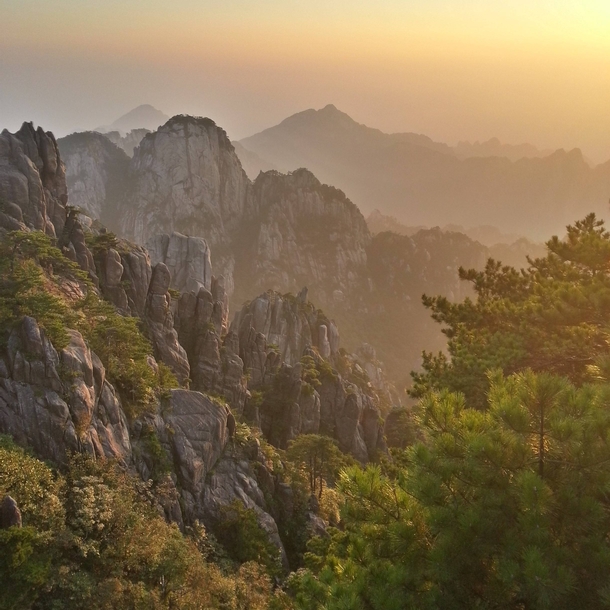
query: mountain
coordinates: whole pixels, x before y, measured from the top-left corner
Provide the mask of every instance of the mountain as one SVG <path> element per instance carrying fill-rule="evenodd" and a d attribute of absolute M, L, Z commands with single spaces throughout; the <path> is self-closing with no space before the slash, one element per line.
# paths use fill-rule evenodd
<path fill-rule="evenodd" d="M 487 157 L 492 156 L 505 157 L 512 161 L 517 161 L 522 158 L 537 158 L 549 156 L 554 151 L 549 149 L 541 150 L 533 145 L 526 143 L 515 145 L 501 143 L 498 138 L 492 138 L 484 142 L 475 141 L 477 142 L 460 141 L 454 149 L 457 156 L 462 159 L 473 157 Z"/>
<path fill-rule="evenodd" d="M 129 158 L 133 156 L 134 149 L 138 146 L 145 135 L 151 131 L 149 129 L 141 128 L 134 129 L 122 135 L 120 131 L 110 131 L 103 134 L 106 137 L 120 148 L 125 151 Z"/>
<path fill-rule="evenodd" d="M 418 134 L 388 134 L 359 124 L 330 104 L 321 110 L 307 110 L 287 118 L 278 125 L 239 141 L 243 146 L 284 171 L 306 166 L 321 180 L 342 189 L 366 214 L 377 208 L 413 225 L 437 226 L 446 224 L 501 226 L 504 231 L 538 239 L 549 234 L 561 232 L 569 222 L 593 210 L 604 217 L 610 192 L 610 163 L 591 168 L 578 148 L 568 152 L 561 149 L 543 158 L 522 158 L 517 161 L 495 156 L 460 159 L 454 149 Z"/>
<path fill-rule="evenodd" d="M 104 133 L 110 131 L 118 131 L 124 134 L 136 129 L 144 128 L 150 130 L 154 130 L 167 121 L 169 117 L 159 110 L 148 104 L 143 104 L 126 113 L 107 126 L 99 127 L 93 130 Z"/>
<path fill-rule="evenodd" d="M 309 493 L 287 476 L 272 446 L 284 449 L 301 434 L 323 434 L 336 449 L 366 463 L 387 451 L 383 435 L 383 417 L 391 401 L 372 349 L 353 356 L 340 347 L 339 328 L 301 290 L 297 296 L 265 291 L 240 307 L 231 325 L 223 278 L 212 275 L 209 246 L 202 238 L 178 234 L 150 235 L 150 250 L 113 235 L 95 223 L 82 222 L 70 202 L 62 156 L 53 135 L 27 123 L 15 134 L 3 131 L 0 137 L 0 272 L 3 312 L 0 322 L 0 432 L 65 473 L 73 466 L 115 460 L 125 476 L 144 480 L 149 511 L 175 524 L 172 544 L 177 544 L 180 532 L 201 522 L 212 533 L 231 521 L 236 504 L 277 556 L 277 569 L 288 570 L 290 558 L 298 562 L 294 537 L 302 538 L 298 552 L 313 533 L 326 534 L 317 504 L 308 505 Z M 219 182 L 224 193 L 215 237 L 232 227 L 224 211 L 235 211 L 227 185 L 231 178 L 249 184 L 223 131 L 210 120 L 179 117 L 146 144 L 163 150 L 163 140 L 182 129 L 176 140 L 189 152 L 208 152 L 206 180 L 213 178 L 212 169 L 226 170 Z M 63 145 L 73 159 L 105 164 L 116 147 L 97 133 L 74 135 Z M 8 485 L 1 490 L 16 495 L 19 505 L 11 498 L 14 517 L 22 509 L 24 526 L 30 526 L 30 508 L 19 486 Z M 309 198 L 323 187 L 307 172 L 289 176 Z M 338 193 L 328 207 L 352 206 Z M 89 569 L 73 555 L 70 569 Z M 199 191 L 203 215 L 210 191 Z M 266 444 L 245 422 L 262 428 Z M 185 133 L 193 139 L 193 149 L 183 145 Z M 4 460 L 8 441 L 3 435 L 0 449 Z M 112 174 L 99 172 L 99 180 L 114 180 Z M 3 500 L 0 530 L 5 525 Z M 136 157 L 135 168 L 144 162 Z"/>
<path fill-rule="evenodd" d="M 80 132 L 61 138 L 57 142 L 62 158 L 65 162 L 66 180 L 71 204 L 92 218 L 106 222 L 117 215 L 120 202 L 129 183 L 129 158 L 123 150 L 109 140 L 106 135 L 95 132 Z"/>
<path fill-rule="evenodd" d="M 261 171 L 264 172 L 271 170 L 279 170 L 274 165 L 268 162 L 255 153 L 246 149 L 242 144 L 237 141 L 232 141 L 235 151 L 239 158 L 243 168 L 246 173 L 251 180 L 255 179 Z"/>
<path fill-rule="evenodd" d="M 421 293 L 441 293 L 453 299 L 464 296 L 465 285 L 457 279 L 459 266 L 482 268 L 488 252 L 482 245 L 461 234 L 437 230 L 423 231 L 410 237 L 387 238 L 384 234 L 372 236 L 360 211 L 341 190 L 323 183 L 308 170 L 302 169 L 285 174 L 275 171 L 261 172 L 253 182 L 247 176 L 226 133 L 210 119 L 176 115 L 156 131 L 146 135 L 131 160 L 122 155 L 127 182 L 122 184 L 120 201 L 107 204 L 100 214 L 111 229 L 121 236 L 153 249 L 156 259 L 175 269 L 174 257 L 189 259 L 188 248 L 179 256 L 158 243 L 156 235 L 176 233 L 207 240 L 210 264 L 222 280 L 232 309 L 268 290 L 296 294 L 306 285 L 310 299 L 324 309 L 343 330 L 344 346 L 354 353 L 364 342 L 376 348 L 375 360 L 384 362 L 393 379 L 406 380 L 411 369 L 418 368 L 423 347 L 442 349 L 445 340 L 421 303 Z M 67 168 L 78 168 L 87 157 L 86 167 L 100 168 L 95 175 L 102 176 L 105 162 L 84 136 L 79 150 L 66 150 Z M 76 177 L 68 172 L 68 183 L 74 185 Z M 101 188 L 98 200 L 104 200 Z"/>
<path fill-rule="evenodd" d="M 546 253 L 546 248 L 543 244 L 537 243 L 520 236 L 505 234 L 496 227 L 486 225 L 474 227 L 467 229 L 459 225 L 445 225 L 441 230 L 441 234 L 461 234 L 466 236 L 471 240 L 485 246 L 486 258 L 492 258 L 519 269 L 528 265 L 528 257 L 533 258 L 543 257 Z M 411 227 L 399 222 L 395 217 L 384 215 L 378 210 L 374 210 L 367 218 L 367 224 L 371 232 L 375 236 L 380 233 L 389 231 L 399 235 L 410 236 L 422 235 L 429 229 L 425 227 Z M 443 288 L 439 287 L 441 293 Z"/>

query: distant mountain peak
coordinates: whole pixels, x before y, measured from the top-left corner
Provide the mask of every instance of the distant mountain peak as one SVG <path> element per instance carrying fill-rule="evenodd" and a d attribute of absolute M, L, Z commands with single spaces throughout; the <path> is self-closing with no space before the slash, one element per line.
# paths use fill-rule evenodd
<path fill-rule="evenodd" d="M 149 104 L 142 104 L 131 110 L 117 119 L 108 126 L 101 127 L 94 130 L 102 133 L 115 130 L 124 133 L 130 132 L 134 129 L 144 128 L 151 130 L 155 130 L 166 122 L 170 117 L 161 111 Z"/>
<path fill-rule="evenodd" d="M 320 113 L 331 114 L 335 114 L 337 113 L 341 115 L 345 115 L 345 113 L 341 111 L 333 104 L 328 104 L 321 109 L 316 112 Z"/>

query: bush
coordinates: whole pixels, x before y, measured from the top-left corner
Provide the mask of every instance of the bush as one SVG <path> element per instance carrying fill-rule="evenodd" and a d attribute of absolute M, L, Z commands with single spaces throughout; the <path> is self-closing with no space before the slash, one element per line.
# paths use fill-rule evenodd
<path fill-rule="evenodd" d="M 219 521 L 215 529 L 215 533 L 219 541 L 225 548 L 232 559 L 241 564 L 253 561 L 262 564 L 271 575 L 280 575 L 281 567 L 279 550 L 271 542 L 268 535 L 259 524 L 256 513 L 253 509 L 246 508 L 241 501 L 235 500 L 230 505 L 222 507 Z"/>
<path fill-rule="evenodd" d="M 151 366 L 150 361 L 152 346 L 140 330 L 140 322 L 138 318 L 120 316 L 112 305 L 102 300 L 92 292 L 77 306 L 84 314 L 80 319 L 77 327 L 87 341 L 91 350 L 95 352 L 104 364 L 109 381 L 114 385 L 122 398 L 125 412 L 132 419 L 155 409 L 159 399 L 166 396 L 169 389 L 179 385 L 175 377 L 165 365 L 160 364 L 156 369 Z"/>

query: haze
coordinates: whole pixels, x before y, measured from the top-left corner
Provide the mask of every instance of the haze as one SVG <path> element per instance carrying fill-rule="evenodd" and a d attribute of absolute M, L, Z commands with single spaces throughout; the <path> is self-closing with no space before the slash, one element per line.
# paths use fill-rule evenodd
<path fill-rule="evenodd" d="M 452 145 L 459 140 L 485 140 L 493 136 L 510 143 L 530 142 L 542 148 L 579 148 L 596 163 L 610 159 L 610 124 L 607 113 L 610 85 L 610 3 L 601 0 L 576 2 L 571 0 L 498 2 L 433 0 L 422 2 L 394 0 L 365 1 L 230 0 L 162 2 L 158 0 L 55 0 L 0 0 L 3 35 L 0 41 L 0 117 L 3 128 L 15 129 L 25 120 L 32 120 L 59 135 L 108 123 L 140 103 L 150 103 L 168 114 L 187 113 L 210 116 L 236 139 L 248 136 L 298 111 L 333 103 L 358 121 L 389 132 L 404 131 L 419 132 Z"/>

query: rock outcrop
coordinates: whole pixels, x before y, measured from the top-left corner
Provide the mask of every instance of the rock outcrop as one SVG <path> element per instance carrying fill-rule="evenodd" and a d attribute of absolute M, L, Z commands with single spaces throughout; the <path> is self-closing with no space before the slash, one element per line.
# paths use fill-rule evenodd
<path fill-rule="evenodd" d="M 227 278 L 229 292 L 232 288 L 234 257 L 226 247 L 232 242 L 243 217 L 249 182 L 225 132 L 208 119 L 178 116 L 169 121 L 157 131 L 146 136 L 134 154 L 131 166 L 132 191 L 121 207 L 120 232 L 124 236 L 144 245 L 153 235 L 178 232 L 192 236 L 204 237 L 212 249 L 214 270 Z"/>
<path fill-rule="evenodd" d="M 4 130 L 0 136 L 0 194 L 3 200 L 13 205 L 5 206 L 0 217 L 3 227 L 9 230 L 16 228 L 10 219 L 22 222 L 26 226 L 54 236 L 61 235 L 66 219 L 67 188 L 65 178 L 65 171 L 54 136 L 49 132 L 44 132 L 42 128 L 34 129 L 32 123 L 24 123 L 19 131 L 14 134 Z"/>
<path fill-rule="evenodd" d="M 310 171 L 301 169 L 287 175 L 271 172 L 261 173 L 252 186 L 251 204 L 247 210 L 242 243 L 235 246 L 241 251 L 236 272 L 236 285 L 245 297 L 267 289 L 296 293 L 303 284 L 307 285 L 315 301 L 325 307 L 342 301 L 342 307 L 353 308 L 360 300 L 360 293 L 368 290 L 366 249 L 370 240 L 370 235 L 363 216 L 341 191 L 320 183 Z"/>
<path fill-rule="evenodd" d="M 366 377 L 366 372 L 339 349 L 339 335 L 337 326 L 307 300 L 307 292 L 304 288 L 297 297 L 284 296 L 271 292 L 265 293 L 247 305 L 236 315 L 230 329 L 239 340 L 239 355 L 249 378 L 248 385 L 251 395 L 245 406 L 245 416 L 260 427 L 268 441 L 283 449 L 300 434 L 322 433 L 337 439 L 340 448 L 363 462 L 369 461 L 385 450 L 379 397 Z"/>
<path fill-rule="evenodd" d="M 269 291 L 257 297 L 237 312 L 231 325 L 231 331 L 237 334 L 239 338 L 240 352 L 248 358 L 246 365 L 255 383 L 264 383 L 266 362 L 262 354 L 257 355 L 257 345 L 261 345 L 261 335 L 264 335 L 266 345 L 274 347 L 274 353 L 286 364 L 293 366 L 300 362 L 307 348 L 314 346 L 326 360 L 337 355 L 339 348 L 339 332 L 334 322 L 330 320 L 307 299 L 308 293 L 306 288 L 301 290 L 296 297 L 289 294 L 283 296 L 273 291 Z"/>
<path fill-rule="evenodd" d="M 120 148 L 130 157 L 132 157 L 136 146 L 137 148 L 146 134 L 150 133 L 150 130 L 143 128 L 136 129 L 133 129 L 122 136 L 119 131 L 110 131 L 102 134 L 114 144 Z"/>
<path fill-rule="evenodd" d="M 204 239 L 197 237 L 189 237 L 178 233 L 155 235 L 145 243 L 153 264 L 163 263 L 168 267 L 171 277 L 170 287 L 181 292 L 198 292 L 200 288 L 211 289 L 212 277 L 211 254 L 207 243 Z"/>
<path fill-rule="evenodd" d="M 114 388 L 106 379 L 105 370 L 98 357 L 91 352 L 79 332 L 69 331 L 69 345 L 58 353 L 34 319 L 26 317 L 10 334 L 6 353 L 0 360 L 0 429 L 14 437 L 17 442 L 30 447 L 40 456 L 63 464 L 68 452 L 84 451 L 98 457 L 112 457 L 127 464 L 131 458 L 131 447 L 127 421 Z"/>
<path fill-rule="evenodd" d="M 0 529 L 7 529 L 11 527 L 15 527 L 19 528 L 22 527 L 22 517 L 21 512 L 15 500 L 9 495 L 5 496 L 0 504 Z"/>
<path fill-rule="evenodd" d="M 0 432 L 10 434 L 19 444 L 30 447 L 38 456 L 62 464 L 71 452 L 85 452 L 96 458 L 114 458 L 146 479 L 160 476 L 158 460 L 169 460 L 171 475 L 163 474 L 166 493 L 159 501 L 167 517 L 182 525 L 199 518 L 210 524 L 217 519 L 220 505 L 227 499 L 239 498 L 255 511 L 258 521 L 286 559 L 276 524 L 257 481 L 273 477 L 264 465 L 252 466 L 246 454 L 225 451 L 229 435 L 235 433 L 235 419 L 223 402 L 193 390 L 173 389 L 150 411 L 128 422 L 118 393 L 107 378 L 105 368 L 79 332 L 66 328 L 67 346 L 57 350 L 35 319 L 27 316 L 7 330 L 6 345 L 0 346 Z M 87 242 L 76 214 L 66 206 L 64 169 L 53 136 L 26 124 L 18 134 L 3 133 L 0 140 L 0 186 L 2 235 L 9 229 L 38 229 L 58 238 L 58 245 L 98 281 L 95 271 L 99 273 L 99 292 L 124 315 L 140 317 L 159 361 L 164 361 L 184 383 L 191 373 L 186 352 L 178 340 L 179 329 L 197 367 L 195 378 L 200 385 L 215 388 L 239 405 L 244 403 L 248 394 L 235 335 L 227 334 L 228 302 L 223 277 L 212 278 L 207 247 L 202 240 L 178 237 L 168 238 L 187 243 L 186 253 L 205 254 L 201 266 L 194 262 L 190 273 L 184 274 L 186 287 L 199 287 L 199 292 L 187 292 L 176 302 L 169 293 L 171 273 L 164 261 L 152 265 L 147 250 L 96 228 Z M 81 299 L 85 293 L 74 283 L 70 298 Z M 158 362 L 150 355 L 147 365 L 158 371 Z M 174 310 L 179 310 L 180 317 L 174 320 Z M 209 369 L 207 358 L 215 361 Z"/>
<path fill-rule="evenodd" d="M 111 227 L 115 226 L 114 220 L 118 209 L 119 201 L 123 198 L 128 187 L 129 158 L 126 153 L 114 144 L 104 135 L 95 132 L 73 133 L 57 141 L 66 169 L 66 178 L 70 199 L 70 205 L 77 208 L 90 217 L 101 221 Z"/>
<path fill-rule="evenodd" d="M 75 261 L 97 282 L 92 256 L 86 246 L 82 227 L 76 215 L 67 209 L 67 188 L 64 167 L 54 135 L 40 128 L 34 129 L 32 123 L 24 123 L 19 131 L 12 135 L 5 129 L 0 136 L 0 232 L 29 229 L 42 231 L 48 235 L 57 238 L 57 245 L 70 259 Z"/>
<path fill-rule="evenodd" d="M 179 342 L 177 333 L 174 327 L 174 318 L 171 305 L 172 298 L 169 293 L 170 279 L 170 273 L 166 265 L 159 262 L 153 269 L 145 310 L 145 320 L 148 332 L 153 344 L 156 358 L 166 364 L 176 376 L 179 382 L 183 383 L 189 378 L 190 368 L 186 352 Z"/>
<path fill-rule="evenodd" d="M 227 293 L 238 304 L 253 294 L 269 288 L 284 292 L 295 291 L 303 284 L 307 284 L 317 302 L 326 306 L 330 303 L 340 303 L 342 307 L 353 307 L 360 301 L 356 296 L 361 289 L 370 290 L 366 275 L 366 250 L 370 237 L 363 216 L 342 192 L 321 184 L 308 170 L 299 170 L 287 176 L 273 171 L 262 174 L 252 183 L 248 178 L 226 133 L 211 120 L 177 115 L 156 131 L 145 136 L 130 162 L 128 186 L 123 188 L 124 195 L 118 209 L 107 204 L 105 209 L 112 210 L 112 219 L 102 210 L 99 215 L 109 227 L 125 238 L 150 246 L 154 261 L 167 263 L 180 290 L 191 289 L 179 275 L 177 266 L 168 263 L 167 252 L 178 261 L 193 256 L 171 235 L 177 233 L 205 239 L 211 251 L 211 262 L 217 275 L 224 276 Z M 86 156 L 90 152 L 81 149 L 79 155 Z M 202 283 L 209 291 L 208 278 Z M 169 234 L 167 241 L 158 235 Z"/>

